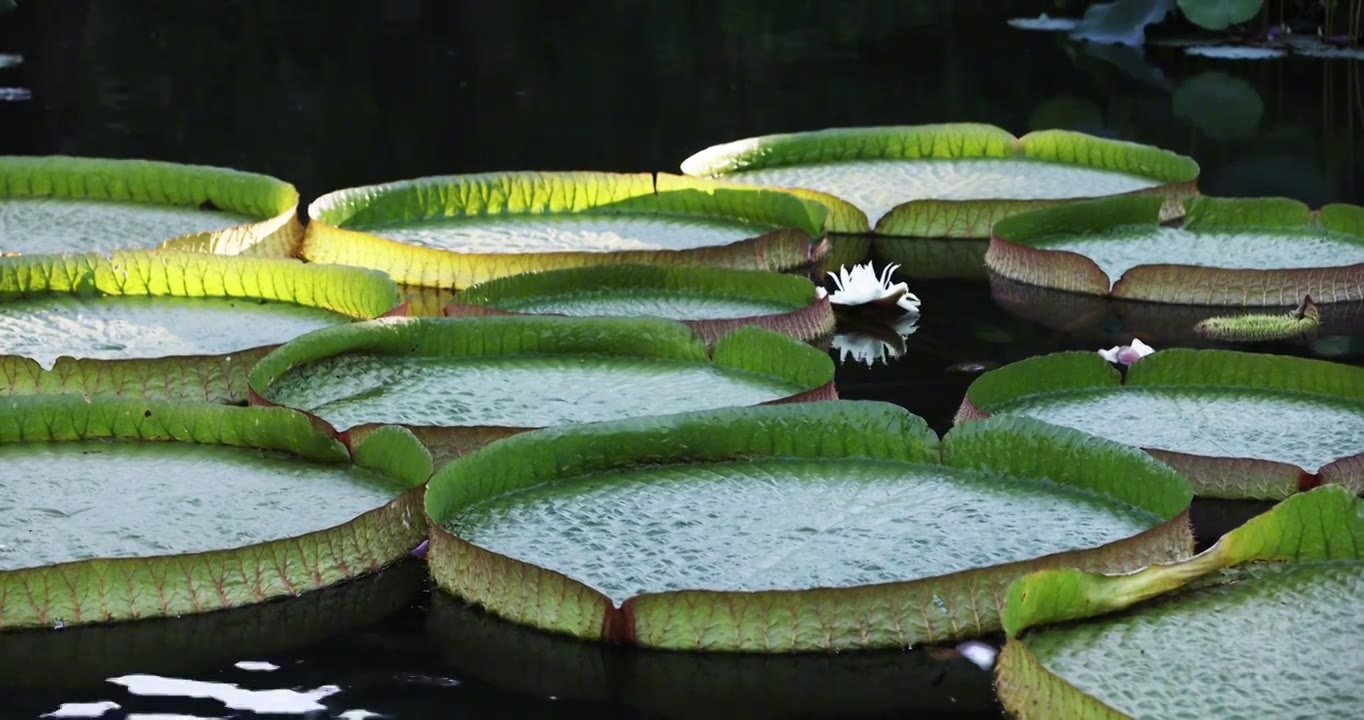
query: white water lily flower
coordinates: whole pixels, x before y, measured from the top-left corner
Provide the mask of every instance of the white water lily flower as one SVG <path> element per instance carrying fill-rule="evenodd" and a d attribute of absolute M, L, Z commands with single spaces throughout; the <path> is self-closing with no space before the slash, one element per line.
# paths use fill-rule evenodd
<path fill-rule="evenodd" d="M 1142 358 L 1154 353 L 1155 349 L 1137 338 L 1133 338 L 1131 345 L 1117 346 L 1107 349 L 1101 349 L 1097 351 L 1099 355 L 1109 362 L 1124 366 L 1129 366 Z"/>
<path fill-rule="evenodd" d="M 874 271 L 870 261 L 863 265 L 854 265 L 850 272 L 847 266 L 841 266 L 838 273 L 828 272 L 829 276 L 833 279 L 837 289 L 830 297 L 831 303 L 848 306 L 857 306 L 869 304 L 888 305 L 892 303 L 906 312 L 919 312 L 920 299 L 908 291 L 907 283 L 902 282 L 892 284 L 890 280 L 895 270 L 900 266 L 896 264 L 886 265 L 879 277 Z"/>

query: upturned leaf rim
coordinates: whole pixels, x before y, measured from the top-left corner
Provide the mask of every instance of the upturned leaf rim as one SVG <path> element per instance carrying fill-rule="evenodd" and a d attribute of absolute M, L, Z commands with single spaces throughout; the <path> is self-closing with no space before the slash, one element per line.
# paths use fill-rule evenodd
<path fill-rule="evenodd" d="M 992 124 L 968 123 L 845 127 L 750 137 L 704 148 L 682 161 L 681 170 L 687 176 L 722 179 L 742 171 L 806 164 L 856 160 L 981 158 L 1018 159 L 1127 172 L 1158 181 L 1157 185 L 1127 194 L 1161 196 L 1172 215 L 1177 211 L 1179 198 L 1196 195 L 1200 169 L 1195 159 L 1153 146 L 1058 129 L 1035 131 L 1019 136 Z M 830 209 L 830 232 L 873 235 L 876 248 L 893 246 L 896 238 L 939 238 L 988 239 L 993 223 L 1008 216 L 1043 208 L 1061 206 L 1087 198 L 1043 199 L 982 199 L 966 200 L 914 199 L 898 204 L 875 222 L 848 201 L 823 192 L 799 188 L 777 188 L 824 202 Z"/>
<path fill-rule="evenodd" d="M 332 428 L 304 414 L 282 408 L 255 408 L 134 398 L 54 395 L 0 398 L 0 444 L 110 439 L 145 442 L 206 444 L 282 451 L 312 462 L 353 464 L 384 476 L 406 490 L 384 504 L 343 523 L 290 538 L 209 551 L 130 558 L 97 558 L 0 571 L 0 631 L 24 628 L 48 628 L 194 614 L 254 604 L 326 587 L 395 563 L 409 553 L 426 536 L 421 507 L 423 488 L 432 471 L 432 458 L 412 434 L 389 426 L 349 448 Z"/>
<path fill-rule="evenodd" d="M 1216 576 L 1221 571 L 1251 564 L 1364 560 L 1364 500 L 1343 487 L 1327 485 L 1293 496 L 1224 535 L 1210 548 L 1190 558 L 1168 563 L 1158 563 L 1127 574 L 1102 574 L 1071 568 L 1048 569 L 1023 576 L 1009 585 L 1002 615 L 1007 640 L 994 670 L 996 691 L 1006 711 L 1020 720 L 1039 720 L 1058 717 L 1078 717 L 1128 720 L 1129 716 L 1080 689 L 1050 669 L 1027 647 L 1028 635 L 1061 623 L 1103 619 L 1148 601 L 1168 597 L 1207 582 L 1215 583 L 1230 581 Z"/>
<path fill-rule="evenodd" d="M 990 273 L 1014 281 L 1074 293 L 1153 303 L 1214 306 L 1293 307 L 1309 294 L 1317 303 L 1364 302 L 1364 263 L 1337 266 L 1267 269 L 1198 266 L 1175 263 L 1146 263 L 1128 269 L 1120 278 L 1110 278 L 1092 259 L 1079 253 L 1037 245 L 1038 240 L 1059 234 L 1080 234 L 1100 232 L 1123 226 L 1157 227 L 1168 223 L 1159 200 L 1150 197 L 1129 196 L 1092 200 L 1011 217 L 995 225 L 984 261 Z M 1290 198 L 1226 198 L 1201 196 L 1184 200 L 1181 226 L 1189 231 L 1330 230 L 1364 243 L 1364 207 L 1338 203 L 1315 209 Z"/>
<path fill-rule="evenodd" d="M 1028 358 L 985 372 L 971 383 L 955 415 L 954 424 L 963 425 L 993 416 L 993 410 L 1005 404 L 1055 393 L 1081 389 L 1236 388 L 1289 392 L 1357 403 L 1364 414 L 1364 369 L 1323 360 L 1231 350 L 1171 348 L 1146 356 L 1121 372 L 1095 352 L 1067 351 Z M 1190 480 L 1198 496 L 1207 498 L 1279 500 L 1324 484 L 1337 484 L 1364 494 L 1364 451 L 1342 456 L 1312 472 L 1290 463 L 1253 458 L 1208 456 L 1151 448 L 1140 449 L 1177 469 Z"/>
<path fill-rule="evenodd" d="M 477 285 L 459 294 L 442 309 L 446 317 L 478 317 L 492 315 L 562 315 L 555 313 L 507 309 L 505 303 L 552 295 L 590 294 L 627 296 L 632 291 L 654 291 L 737 300 L 756 301 L 782 305 L 790 310 L 729 318 L 698 318 L 680 320 L 710 344 L 740 327 L 758 327 L 805 341 L 815 340 L 834 332 L 835 316 L 827 294 L 804 277 L 767 271 L 693 267 L 622 264 L 546 271 L 501 278 Z"/>
<path fill-rule="evenodd" d="M 490 280 L 532 271 L 626 263 L 724 267 L 783 271 L 819 263 L 830 251 L 824 223 L 828 212 L 824 205 L 797 195 L 757 187 L 658 173 L 621 173 L 594 171 L 510 171 L 421 177 L 337 190 L 324 194 L 308 205 L 308 226 L 299 256 L 313 262 L 338 263 L 379 269 L 401 284 L 459 290 Z M 752 234 L 729 244 L 677 250 L 642 250 L 603 252 L 554 251 L 521 253 L 466 252 L 415 245 L 388 238 L 372 226 L 401 221 L 443 218 L 553 215 L 610 215 L 633 214 L 730 221 L 750 226 Z"/>
<path fill-rule="evenodd" d="M 116 251 L 109 253 L 36 254 L 13 257 L 0 264 L 0 300 L 67 294 L 76 296 L 213 297 L 282 302 L 326 310 L 356 320 L 404 313 L 397 286 L 384 274 L 359 268 L 309 264 L 293 259 L 244 256 L 232 257 L 203 253 L 175 251 Z M 246 374 L 254 363 L 278 345 L 247 346 L 228 353 L 121 359 L 59 357 L 49 370 L 28 356 L 0 355 L 0 396 L 59 393 L 108 394 L 240 404 L 247 402 Z"/>
<path fill-rule="evenodd" d="M 0 156 L 0 198 L 48 198 L 98 200 L 183 207 L 209 207 L 253 217 L 256 221 L 207 232 L 190 232 L 159 239 L 156 250 L 285 258 L 294 256 L 305 233 L 299 217 L 299 195 L 294 185 L 272 176 L 224 167 L 138 159 L 116 159 L 65 155 L 21 156 Z M 15 256 L 0 257 L 0 267 L 11 260 Z"/>
<path fill-rule="evenodd" d="M 291 369 L 334 356 L 354 352 L 401 356 L 461 357 L 538 354 L 608 356 L 705 364 L 784 380 L 799 388 L 798 392 L 768 404 L 800 403 L 836 398 L 835 365 L 826 353 L 785 335 L 749 325 L 730 332 L 710 343 L 682 322 L 648 317 L 567 317 L 524 315 L 491 315 L 479 317 L 389 317 L 315 330 L 280 346 L 256 363 L 248 375 L 249 397 L 252 404 L 273 405 L 269 387 Z M 491 425 L 449 426 L 405 425 L 430 449 L 439 465 L 497 440 L 540 428 Z M 342 431 L 343 437 L 359 438 L 383 425 L 371 422 Z"/>
<path fill-rule="evenodd" d="M 750 652 L 829 651 L 897 647 L 986 634 L 999 629 L 998 607 L 1006 583 L 1033 568 L 1077 566 L 1119 572 L 1192 554 L 1192 538 L 1187 515 L 1192 493 L 1184 477 L 1138 451 L 1074 431 L 1020 418 L 1002 418 L 954 431 L 941 442 L 923 419 L 887 402 L 831 401 L 793 405 L 734 408 L 551 428 L 523 434 L 482 448 L 442 467 L 431 479 L 425 503 L 431 542 L 428 561 L 440 589 L 514 622 L 587 640 L 676 650 Z M 906 581 L 851 587 L 748 592 L 693 590 L 636 595 L 616 606 L 609 597 L 568 576 L 482 548 L 446 530 L 442 524 L 464 502 L 534 483 L 633 466 L 763 458 L 859 458 L 935 463 L 1003 472 L 1016 472 L 1107 493 L 1154 512 L 1164 521 L 1140 534 L 1093 548 L 1060 552 L 1031 560 Z M 1006 449 L 1022 444 L 1052 452 L 1018 453 Z M 1114 472 L 1091 473 L 1094 462 L 1108 466 Z"/>

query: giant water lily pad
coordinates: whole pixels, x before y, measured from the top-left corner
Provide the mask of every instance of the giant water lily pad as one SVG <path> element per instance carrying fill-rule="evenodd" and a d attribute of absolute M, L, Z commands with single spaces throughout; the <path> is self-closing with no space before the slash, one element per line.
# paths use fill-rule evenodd
<path fill-rule="evenodd" d="M 272 177 L 223 168 L 152 161 L 54 156 L 50 157 L 0 156 L 0 256 L 21 254 L 163 249 L 233 255 L 292 257 L 304 233 L 297 214 L 298 193 L 292 185 Z"/>
<path fill-rule="evenodd" d="M 1341 484 L 1359 493 L 1364 486 L 1364 369 L 1320 360 L 1221 350 L 1160 349 L 1128 367 L 1124 375 L 1093 352 L 1067 352 L 1027 359 L 983 374 L 969 388 L 957 416 L 958 423 L 991 415 L 1021 415 L 1069 427 L 1142 448 L 1188 475 L 1198 495 L 1221 498 L 1276 499 L 1325 483 Z"/>
<path fill-rule="evenodd" d="M 1132 197 L 1106 199 L 1018 215 L 996 224 L 985 262 L 993 273 L 1019 281 L 1072 292 L 1152 302 L 1208 305 L 1295 306 L 1305 294 L 1322 303 L 1364 300 L 1364 207 L 1336 204 L 1313 211 L 1301 202 L 1283 198 L 1241 199 L 1199 197 L 1187 201 L 1187 214 L 1177 223 L 1162 223 L 1161 202 L 1156 198 Z"/>
<path fill-rule="evenodd" d="M 822 237 L 826 210 L 822 205 L 784 193 L 667 175 L 578 172 L 518 172 L 429 177 L 330 192 L 311 203 L 302 256 L 312 261 L 347 264 L 383 270 L 405 285 L 460 289 L 495 278 L 533 271 L 618 263 L 701 265 L 783 271 L 822 259 L 828 248 Z"/>
<path fill-rule="evenodd" d="M 965 123 L 937 125 L 842 128 L 748 138 L 704 149 L 682 162 L 683 173 L 806 193 L 830 207 L 830 232 L 921 238 L 988 239 L 993 222 L 1019 212 L 1089 198 L 1140 192 L 1177 197 L 1194 193 L 1199 170 L 1194 160 L 1152 147 L 1060 130 L 1043 130 L 1018 137 L 991 125 Z M 916 243 L 879 238 L 874 249 L 883 260 L 900 263 L 912 273 Z M 851 261 L 836 255 L 835 261 L 846 265 Z"/>
<path fill-rule="evenodd" d="M 126 398 L 83 398 L 72 396 L 31 396 L 0 399 L 0 464 L 6 471 L 0 490 L 0 629 L 61 626 L 196 613 L 256 603 L 324 587 L 390 564 L 411 551 L 425 533 L 417 503 L 432 467 L 430 456 L 408 431 L 391 427 L 372 433 L 349 449 L 331 431 L 303 414 L 280 408 L 247 408 Z"/>
<path fill-rule="evenodd" d="M 710 343 L 741 326 L 762 327 L 803 340 L 817 339 L 834 331 L 835 319 L 828 295 L 805 278 L 772 272 L 725 269 L 620 265 L 530 273 L 483 283 L 462 293 L 445 310 L 446 316 L 471 317 L 501 314 L 531 314 L 577 316 L 650 316 L 682 321 Z"/>
<path fill-rule="evenodd" d="M 886 403 L 827 402 L 688 413 L 554 428 L 506 439 L 448 464 L 432 478 L 426 501 L 432 535 L 429 561 L 440 588 L 516 622 L 589 639 L 686 650 L 779 651 L 895 647 L 982 634 L 998 629 L 997 602 L 1005 583 L 1030 568 L 1059 566 L 1117 570 L 1189 555 L 1192 541 L 1187 521 L 1190 487 L 1176 472 L 1127 447 L 1024 419 L 1004 419 L 961 429 L 940 442 L 924 420 Z"/>
<path fill-rule="evenodd" d="M 216 256 L 199 253 L 118 251 L 108 254 L 44 254 L 13 258 L 0 266 L 0 395 L 62 392 L 109 393 L 244 404 L 247 400 L 246 375 L 254 362 L 276 346 L 314 329 L 377 317 L 395 309 L 399 292 L 390 279 L 378 272 L 337 266 L 308 265 L 296 260 Z"/>
<path fill-rule="evenodd" d="M 1115 577 L 1070 570 L 1048 570 L 1024 577 L 1009 588 L 1003 623 L 1010 635 L 997 667 L 997 690 L 1006 709 L 1021 720 L 1079 717 L 1094 718 L 1178 717 L 1199 718 L 1270 717 L 1355 717 L 1363 704 L 1364 627 L 1358 613 L 1364 587 L 1364 503 L 1339 487 L 1323 487 L 1290 499 L 1223 537 L 1210 549 L 1188 560 Z"/>
<path fill-rule="evenodd" d="M 249 378 L 254 399 L 308 411 L 342 430 L 362 433 L 379 424 L 403 424 L 424 440 L 440 460 L 456 456 L 491 441 L 538 427 L 721 407 L 833 398 L 834 365 L 827 355 L 801 342 L 752 326 L 731 332 L 710 346 L 683 323 L 656 318 L 593 318 L 495 316 L 479 318 L 390 318 L 315 331 L 277 349 L 258 363 Z"/>
<path fill-rule="evenodd" d="M 1265 0 L 1178 0 L 1178 6 L 1187 19 L 1202 28 L 1210 30 L 1223 30 L 1232 25 L 1249 21 L 1261 12 Z"/>

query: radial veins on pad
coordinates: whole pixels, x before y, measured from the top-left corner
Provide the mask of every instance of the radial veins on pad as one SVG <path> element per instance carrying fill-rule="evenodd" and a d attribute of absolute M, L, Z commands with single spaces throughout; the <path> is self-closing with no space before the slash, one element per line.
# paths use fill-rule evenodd
<path fill-rule="evenodd" d="M 564 356 L 471 358 L 400 357 L 351 354 L 326 359 L 283 375 L 269 390 L 272 402 L 311 411 L 341 429 L 368 423 L 392 423 L 449 427 L 477 425 L 533 427 L 767 402 L 801 392 L 801 387 L 759 375 L 692 363 L 621 358 Z"/>
<path fill-rule="evenodd" d="M 181 298 L 161 296 L 122 296 L 88 297 L 55 295 L 0 303 L 0 355 L 18 355 L 32 358 L 48 370 L 58 357 L 101 359 L 162 358 L 176 356 L 219 355 L 267 345 L 281 344 L 309 331 L 350 321 L 347 316 L 327 310 L 288 303 L 262 301 L 246 298 Z"/>
<path fill-rule="evenodd" d="M 248 449 L 190 444 L 90 441 L 0 446 L 0 465 L 6 469 L 0 488 L 0 546 L 0 571 L 100 557 L 143 557 L 195 552 L 247 545 L 301 535 L 343 523 L 398 496 L 404 490 L 383 477 L 349 465 L 324 464 Z"/>

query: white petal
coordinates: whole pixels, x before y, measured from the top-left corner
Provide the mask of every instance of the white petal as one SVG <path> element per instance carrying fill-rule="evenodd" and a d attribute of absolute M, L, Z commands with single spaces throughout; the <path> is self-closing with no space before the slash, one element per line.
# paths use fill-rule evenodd
<path fill-rule="evenodd" d="M 1111 363 L 1116 363 L 1118 360 L 1118 353 L 1122 346 L 1115 346 L 1106 350 L 1101 349 L 1096 352 L 1105 360 Z"/>
<path fill-rule="evenodd" d="M 896 304 L 904 310 L 908 312 L 918 312 L 921 304 L 919 298 L 915 295 L 911 293 L 906 293 L 897 300 Z"/>
<path fill-rule="evenodd" d="M 900 267 L 898 264 L 891 263 L 884 267 L 877 283 L 884 288 L 890 288 L 893 277 L 893 273 Z"/>
<path fill-rule="evenodd" d="M 1155 349 L 1142 341 L 1138 338 L 1133 338 L 1130 347 L 1144 357 L 1155 352 Z"/>

